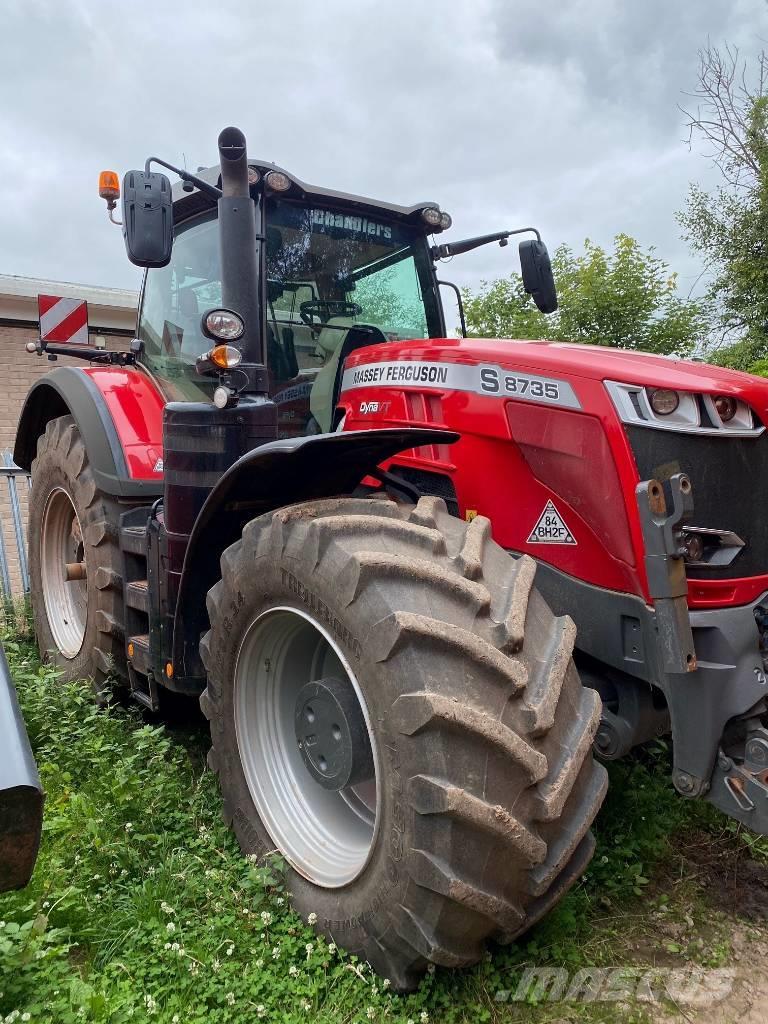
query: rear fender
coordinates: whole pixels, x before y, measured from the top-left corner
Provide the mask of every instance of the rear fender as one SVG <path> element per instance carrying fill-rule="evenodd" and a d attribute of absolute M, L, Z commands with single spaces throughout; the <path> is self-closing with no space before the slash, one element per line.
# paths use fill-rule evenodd
<path fill-rule="evenodd" d="M 43 811 L 43 792 L 3 649 L 0 644 L 0 764 L 0 892 L 26 885 L 32 874 L 40 843 Z"/>
<path fill-rule="evenodd" d="M 220 577 L 220 558 L 223 551 L 239 539 L 246 523 L 263 514 L 296 503 L 352 493 L 366 475 L 382 462 L 403 450 L 436 443 L 453 443 L 460 435 L 442 430 L 402 428 L 314 435 L 269 442 L 244 455 L 223 475 L 206 500 L 193 527 L 186 552 L 175 612 L 173 665 L 175 678 L 204 678 L 204 671 L 199 655 L 199 642 L 208 625 L 205 595 Z"/>
<path fill-rule="evenodd" d="M 97 485 L 105 493 L 118 497 L 151 500 L 162 492 L 162 468 L 154 469 L 162 455 L 162 412 L 164 401 L 148 376 L 133 368 L 103 368 L 57 367 L 36 382 L 28 394 L 22 411 L 15 441 L 14 461 L 28 472 L 36 455 L 38 437 L 44 432 L 47 422 L 59 416 L 72 415 L 84 442 Z"/>

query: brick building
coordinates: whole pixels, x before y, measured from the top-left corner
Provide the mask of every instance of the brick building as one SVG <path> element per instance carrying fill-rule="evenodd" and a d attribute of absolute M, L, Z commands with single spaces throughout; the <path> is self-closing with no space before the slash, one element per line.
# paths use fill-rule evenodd
<path fill-rule="evenodd" d="M 56 363 L 26 352 L 25 344 L 38 338 L 37 295 L 42 294 L 84 299 L 88 302 L 90 341 L 110 349 L 126 348 L 134 335 L 138 295 L 134 292 L 5 275 L 0 275 L 0 409 L 0 464 L 6 465 L 13 447 L 17 423 L 25 396 L 34 381 L 54 367 L 69 364 L 83 366 L 83 361 L 60 357 Z M 4 594 L 9 584 L 12 594 L 19 594 L 23 589 L 10 488 L 7 481 L 0 479 L 0 589 Z M 26 512 L 27 490 L 26 481 L 20 477 L 16 482 L 20 520 L 26 536 Z"/>

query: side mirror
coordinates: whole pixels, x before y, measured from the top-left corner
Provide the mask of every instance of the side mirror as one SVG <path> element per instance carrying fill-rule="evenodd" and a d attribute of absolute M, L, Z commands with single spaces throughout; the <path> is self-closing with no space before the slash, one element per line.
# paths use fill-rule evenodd
<path fill-rule="evenodd" d="M 126 173 L 123 183 L 123 234 L 129 261 L 135 265 L 147 268 L 165 267 L 170 261 L 173 243 L 173 219 L 171 185 L 168 177 L 161 173 L 133 170 Z"/>
<path fill-rule="evenodd" d="M 558 307 L 556 288 L 546 245 L 542 241 L 530 239 L 520 242 L 519 249 L 522 277 L 525 291 L 532 296 L 537 307 L 542 313 L 549 314 L 554 312 Z"/>

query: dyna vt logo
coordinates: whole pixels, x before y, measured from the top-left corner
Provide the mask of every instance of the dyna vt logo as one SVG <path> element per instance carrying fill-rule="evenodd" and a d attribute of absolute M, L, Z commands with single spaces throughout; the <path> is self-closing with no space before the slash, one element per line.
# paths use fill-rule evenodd
<path fill-rule="evenodd" d="M 367 415 L 380 413 L 383 414 L 387 412 L 391 403 L 389 402 L 370 401 L 368 402 L 361 402 L 359 409 L 360 415 Z"/>

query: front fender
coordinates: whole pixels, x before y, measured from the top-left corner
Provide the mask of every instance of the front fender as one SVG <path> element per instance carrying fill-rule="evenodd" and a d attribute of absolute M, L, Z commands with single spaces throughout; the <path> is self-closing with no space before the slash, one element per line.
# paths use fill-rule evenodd
<path fill-rule="evenodd" d="M 44 432 L 48 421 L 59 416 L 72 415 L 84 442 L 97 485 L 105 493 L 119 497 L 150 500 L 162 493 L 162 470 L 154 468 L 162 457 L 162 415 L 164 400 L 148 376 L 133 367 L 57 367 L 38 380 L 29 391 L 21 415 L 15 441 L 14 462 L 28 472 L 36 454 L 38 437 Z"/>
<path fill-rule="evenodd" d="M 173 661 L 175 676 L 203 678 L 204 673 L 198 651 L 201 635 L 207 627 L 206 594 L 220 577 L 220 554 L 239 538 L 246 523 L 262 514 L 293 504 L 327 497 L 351 494 L 365 476 L 383 461 L 404 450 L 429 444 L 452 443 L 460 437 L 456 432 L 423 428 L 394 428 L 306 436 L 267 443 L 242 456 L 221 478 L 207 498 L 194 525 L 186 552 L 175 612 Z"/>

